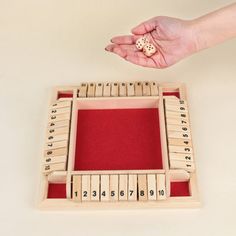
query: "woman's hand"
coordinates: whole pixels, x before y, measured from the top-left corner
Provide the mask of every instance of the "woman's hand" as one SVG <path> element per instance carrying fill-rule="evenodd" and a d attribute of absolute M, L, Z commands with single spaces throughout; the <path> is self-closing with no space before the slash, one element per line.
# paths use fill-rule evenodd
<path fill-rule="evenodd" d="M 174 64 L 179 61 L 185 57 L 190 55 L 196 51 L 198 47 L 196 38 L 191 21 L 186 21 L 169 17 L 162 16 L 158 16 L 142 23 L 136 27 L 131 30 L 133 35 L 123 36 L 118 36 L 111 39 L 112 44 L 108 45 L 106 48 L 106 50 L 114 53 L 120 56 L 126 60 L 132 63 L 142 66 L 146 67 L 159 68 L 165 68 Z M 144 35 L 149 39 L 151 43 L 155 45 L 157 52 L 150 57 L 145 56 L 142 51 L 138 50 L 135 45 L 136 40 L 143 36 Z"/>

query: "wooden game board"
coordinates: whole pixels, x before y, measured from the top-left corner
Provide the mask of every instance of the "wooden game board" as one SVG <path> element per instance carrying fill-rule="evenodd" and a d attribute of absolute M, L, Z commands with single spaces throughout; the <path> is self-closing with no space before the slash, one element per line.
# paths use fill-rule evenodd
<path fill-rule="evenodd" d="M 54 88 L 50 104 L 44 153 L 42 160 L 40 197 L 39 202 L 40 209 L 84 209 L 94 207 L 106 208 L 143 207 L 175 208 L 194 207 L 200 206 L 199 196 L 197 186 L 195 158 L 193 148 L 185 86 L 179 83 L 159 83 L 152 81 L 150 82 L 106 83 L 83 83 L 79 86 Z"/>

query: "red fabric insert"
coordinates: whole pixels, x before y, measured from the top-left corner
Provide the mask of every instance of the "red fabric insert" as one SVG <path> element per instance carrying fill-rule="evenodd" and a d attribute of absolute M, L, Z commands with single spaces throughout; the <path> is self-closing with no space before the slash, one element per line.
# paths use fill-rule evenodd
<path fill-rule="evenodd" d="M 77 170 L 121 170 L 144 169 L 162 169 L 162 161 L 160 137 L 159 120 L 158 109 L 155 108 L 151 109 L 129 109 L 95 110 L 78 110 L 78 120 L 76 146 L 75 164 L 74 169 Z"/>
<path fill-rule="evenodd" d="M 66 92 L 68 93 L 64 92 L 66 93 L 60 92 L 58 94 L 58 98 L 56 99 L 65 98 L 72 98 L 73 97 L 73 93 L 72 92 L 70 93 Z"/>
<path fill-rule="evenodd" d="M 171 182 L 171 192 L 170 196 L 174 197 L 179 196 L 190 196 L 189 188 L 189 184 L 186 180 L 185 182 Z"/>
<path fill-rule="evenodd" d="M 50 183 L 49 182 L 48 190 L 48 194 L 47 198 L 66 198 L 66 184 Z"/>
<path fill-rule="evenodd" d="M 179 92 L 163 92 L 163 96 L 177 96 L 175 97 L 180 98 L 180 96 Z"/>

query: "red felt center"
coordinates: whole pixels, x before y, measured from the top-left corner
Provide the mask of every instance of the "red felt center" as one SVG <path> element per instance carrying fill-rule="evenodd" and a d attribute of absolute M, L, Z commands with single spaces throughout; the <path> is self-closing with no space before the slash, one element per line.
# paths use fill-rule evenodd
<path fill-rule="evenodd" d="M 161 150 L 160 133 L 158 109 L 156 107 L 151 109 L 110 109 L 104 110 L 78 110 L 78 117 L 75 161 L 74 170 L 122 170 L 145 169 L 162 169 L 162 159 Z"/>

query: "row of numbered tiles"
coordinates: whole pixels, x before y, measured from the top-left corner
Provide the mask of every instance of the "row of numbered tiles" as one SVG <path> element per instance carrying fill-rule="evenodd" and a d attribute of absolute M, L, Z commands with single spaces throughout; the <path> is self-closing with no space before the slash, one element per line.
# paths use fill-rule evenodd
<path fill-rule="evenodd" d="M 78 95 L 80 97 L 100 97 L 104 96 L 106 97 L 113 96 L 117 97 L 118 96 L 156 96 L 159 94 L 157 82 L 135 82 L 123 83 L 125 82 L 117 83 L 111 83 L 107 82 L 109 83 L 82 83 L 79 90 Z"/>
<path fill-rule="evenodd" d="M 115 175 L 111 175 L 73 175 L 72 194 L 72 199 L 76 201 L 128 201 L 135 201 L 158 200 L 166 200 L 165 174 L 129 174 Z"/>
<path fill-rule="evenodd" d="M 165 109 L 166 121 L 168 141 L 169 158 L 170 164 L 170 168 L 177 169 L 184 169 L 192 173 L 195 169 L 193 157 L 193 151 L 192 144 L 190 127 L 187 103 L 185 100 L 181 100 L 176 98 L 171 97 L 169 98 L 165 98 Z"/>
<path fill-rule="evenodd" d="M 48 173 L 52 171 L 66 170 L 66 166 L 68 157 L 69 130 L 70 129 L 71 107 L 71 101 L 59 101 L 52 104 L 49 109 L 49 120 L 46 137 L 46 141 L 44 154 L 43 171 L 44 173 Z"/>

